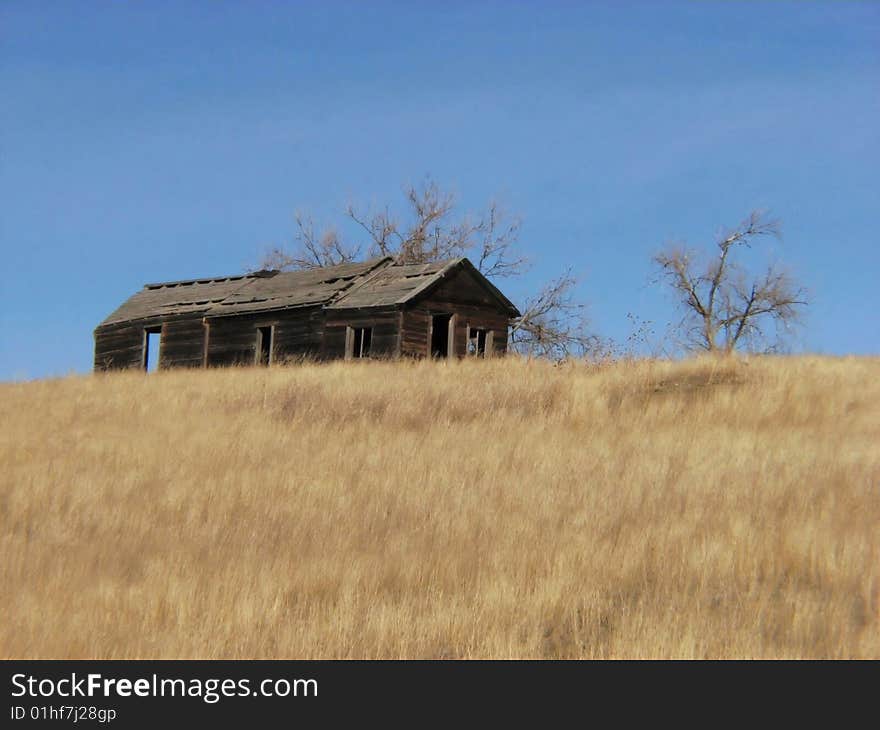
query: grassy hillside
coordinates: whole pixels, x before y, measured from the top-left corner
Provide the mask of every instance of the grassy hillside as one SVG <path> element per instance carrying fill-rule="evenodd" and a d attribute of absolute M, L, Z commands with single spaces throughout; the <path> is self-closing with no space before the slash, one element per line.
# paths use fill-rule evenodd
<path fill-rule="evenodd" d="M 803 358 L 557 367 L 512 359 L 482 362 L 332 364 L 273 369 L 115 374 L 0 385 L 0 657 L 287 657 L 880 657 L 880 359 Z"/>

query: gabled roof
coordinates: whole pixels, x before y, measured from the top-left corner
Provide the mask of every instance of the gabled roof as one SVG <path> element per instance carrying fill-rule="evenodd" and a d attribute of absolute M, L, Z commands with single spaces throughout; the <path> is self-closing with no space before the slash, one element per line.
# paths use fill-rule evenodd
<path fill-rule="evenodd" d="M 105 325 L 166 315 L 195 314 L 211 317 L 224 316 L 309 306 L 324 306 L 333 310 L 393 306 L 405 304 L 427 293 L 454 271 L 467 269 L 512 317 L 520 315 L 515 306 L 464 258 L 418 265 L 395 265 L 389 256 L 364 262 L 292 272 L 262 271 L 245 275 L 187 280 L 150 284 L 131 297 L 100 324 Z"/>
<path fill-rule="evenodd" d="M 452 260 L 420 264 L 391 265 L 378 268 L 360 283 L 339 295 L 327 308 L 336 310 L 345 309 L 403 305 L 427 294 L 455 272 L 462 270 L 469 271 L 475 280 L 513 317 L 519 316 L 519 312 L 515 306 L 471 264 L 467 258 L 457 258 Z"/>

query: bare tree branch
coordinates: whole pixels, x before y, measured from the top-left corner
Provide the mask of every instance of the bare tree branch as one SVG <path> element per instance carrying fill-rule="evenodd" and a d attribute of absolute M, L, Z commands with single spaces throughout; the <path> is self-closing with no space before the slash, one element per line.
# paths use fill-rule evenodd
<path fill-rule="evenodd" d="M 267 269 L 286 270 L 309 269 L 336 265 L 356 261 L 360 255 L 360 248 L 343 244 L 334 228 L 329 228 L 319 235 L 315 231 L 313 220 L 296 212 L 295 219 L 298 230 L 295 236 L 298 245 L 292 254 L 278 247 L 267 252 L 261 261 L 261 268 Z"/>
<path fill-rule="evenodd" d="M 481 238 L 478 243 L 479 255 L 475 263 L 479 271 L 489 278 L 501 278 L 518 275 L 528 268 L 528 260 L 514 251 L 518 238 L 521 222 L 517 217 L 507 223 L 496 202 L 492 202 L 486 214 L 474 228 L 473 233 Z"/>
<path fill-rule="evenodd" d="M 716 243 L 718 253 L 699 274 L 699 258 L 694 252 L 680 246 L 671 246 L 655 255 L 654 262 L 660 277 L 674 291 L 686 315 L 679 327 L 690 347 L 713 352 L 730 352 L 741 347 L 757 348 L 768 345 L 767 320 L 781 328 L 787 328 L 797 322 L 800 312 L 798 307 L 808 304 L 805 293 L 786 272 L 770 266 L 761 278 L 750 277 L 732 261 L 736 247 L 750 247 L 756 239 L 767 236 L 780 237 L 780 225 L 777 220 L 767 219 L 764 211 L 753 211 L 739 226 L 720 235 Z"/>
<path fill-rule="evenodd" d="M 535 355 L 558 360 L 571 356 L 585 356 L 594 351 L 600 343 L 598 337 L 588 331 L 585 306 L 574 301 L 573 290 L 577 281 L 570 270 L 548 283 L 538 294 L 526 301 L 522 309 L 522 314 L 512 325 L 510 337 L 511 348 L 523 354 Z"/>
<path fill-rule="evenodd" d="M 393 255 L 399 263 L 424 263 L 469 255 L 478 269 L 489 278 L 500 278 L 519 275 L 527 269 L 529 261 L 516 250 L 521 222 L 517 219 L 508 220 L 496 203 L 491 203 L 485 213 L 479 217 L 465 216 L 454 220 L 456 201 L 454 194 L 441 191 L 434 181 L 428 178 L 419 186 L 410 186 L 404 190 L 406 210 L 402 219 L 391 215 L 388 209 L 375 214 L 362 214 L 352 204 L 347 207 L 347 216 L 371 237 L 370 255 Z"/>
<path fill-rule="evenodd" d="M 387 208 L 381 213 L 375 215 L 369 220 L 360 216 L 352 205 L 348 205 L 346 212 L 349 218 L 356 223 L 369 234 L 372 240 L 369 251 L 370 256 L 384 256 L 393 255 L 402 243 L 402 238 L 399 232 L 397 223 L 391 216 Z"/>

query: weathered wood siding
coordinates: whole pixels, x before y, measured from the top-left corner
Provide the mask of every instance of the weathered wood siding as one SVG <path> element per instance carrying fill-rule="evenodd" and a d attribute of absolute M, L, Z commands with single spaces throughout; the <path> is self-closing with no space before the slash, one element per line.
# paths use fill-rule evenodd
<path fill-rule="evenodd" d="M 254 364 L 258 327 L 273 326 L 273 362 L 320 355 L 323 314 L 320 306 L 269 313 L 205 319 L 200 315 L 149 318 L 117 324 L 106 325 L 96 328 L 94 366 L 96 371 L 114 369 L 143 368 L 146 330 L 161 327 L 159 354 L 151 351 L 150 358 L 159 357 L 158 368 L 216 366 Z"/>
<path fill-rule="evenodd" d="M 280 362 L 305 358 L 319 358 L 322 343 L 324 324 L 324 313 L 321 307 L 310 307 L 302 309 L 292 310 L 281 315 L 274 334 L 275 360 Z"/>
<path fill-rule="evenodd" d="M 488 356 L 499 355 L 506 352 L 509 320 L 508 314 L 488 292 L 466 271 L 460 271 L 434 289 L 428 296 L 412 305 L 403 312 L 402 351 L 403 356 L 426 357 L 428 352 L 432 314 L 454 313 L 453 350 L 456 356 L 466 355 L 468 325 L 473 329 L 485 329 L 492 332 L 492 349 Z"/>
<path fill-rule="evenodd" d="M 203 366 L 205 338 L 205 327 L 200 317 L 189 317 L 184 319 L 169 320 L 163 323 L 160 338 L 160 346 L 158 367 L 162 369 L 173 367 L 199 367 Z M 151 357 L 155 357 L 155 353 L 151 353 Z"/>
<path fill-rule="evenodd" d="M 96 329 L 94 366 L 96 370 L 144 368 L 144 349 L 147 330 L 160 329 L 160 341 L 159 352 L 150 352 L 151 361 L 158 357 L 158 367 L 162 369 L 170 367 L 200 367 L 203 363 L 205 329 L 200 316 L 180 316 L 176 317 L 156 317 L 116 324 L 105 325 Z"/>
<path fill-rule="evenodd" d="M 392 357 L 400 355 L 399 342 L 401 311 L 390 308 L 373 308 L 361 310 L 329 310 L 325 311 L 324 333 L 322 355 L 324 359 L 345 358 L 346 334 L 346 327 L 371 327 L 373 331 L 370 352 L 370 356 L 375 358 Z"/>
<path fill-rule="evenodd" d="M 427 306 L 423 304 L 418 304 L 411 308 L 404 310 L 402 314 L 403 323 L 402 336 L 402 355 L 410 357 L 426 357 L 428 353 L 429 341 L 430 319 Z"/>
<path fill-rule="evenodd" d="M 139 368 L 143 366 L 144 325 L 140 323 L 125 322 L 121 323 L 102 326 L 96 329 L 94 335 L 95 342 L 94 363 L 94 369 L 98 371 L 116 369 Z"/>
<path fill-rule="evenodd" d="M 323 314 L 320 307 L 308 307 L 264 313 L 207 319 L 208 333 L 207 364 L 213 366 L 249 365 L 255 363 L 258 328 L 273 326 L 273 347 L 272 362 L 279 362 L 319 356 L 321 347 Z"/>

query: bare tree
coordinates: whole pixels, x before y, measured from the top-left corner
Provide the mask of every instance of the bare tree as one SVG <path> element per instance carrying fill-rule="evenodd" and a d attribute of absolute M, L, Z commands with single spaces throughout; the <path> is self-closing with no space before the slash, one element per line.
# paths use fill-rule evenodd
<path fill-rule="evenodd" d="M 348 218 L 369 237 L 366 256 L 393 256 L 398 263 L 409 264 L 427 263 L 467 255 L 480 272 L 490 279 L 521 276 L 529 269 L 529 261 L 517 250 L 521 221 L 507 216 L 497 203 L 491 202 L 483 214 L 457 216 L 455 195 L 440 189 L 433 180 L 427 178 L 422 184 L 408 186 L 404 191 L 405 203 L 402 215 L 395 215 L 387 206 L 377 212 L 362 212 L 350 204 L 346 211 Z M 589 352 L 595 338 L 588 333 L 584 306 L 574 302 L 575 279 L 569 271 L 548 284 L 520 307 L 523 314 L 513 323 L 511 347 L 522 353 L 557 358 Z M 304 269 L 332 265 L 361 259 L 361 247 L 344 244 L 333 228 L 317 235 L 311 219 L 297 215 L 296 247 L 292 254 L 278 247 L 267 253 L 261 263 L 261 268 Z"/>
<path fill-rule="evenodd" d="M 553 280 L 532 297 L 527 300 L 521 309 L 522 315 L 512 324 L 510 340 L 511 347 L 520 352 L 559 360 L 572 356 L 585 356 L 595 353 L 601 344 L 600 339 L 589 331 L 584 305 L 575 301 L 573 297 L 573 289 L 577 282 L 570 270 Z"/>
<path fill-rule="evenodd" d="M 751 275 L 733 259 L 738 248 L 750 248 L 757 239 L 780 236 L 780 223 L 776 220 L 768 219 L 764 211 L 754 211 L 739 226 L 722 234 L 717 241 L 717 254 L 708 261 L 692 250 L 681 246 L 670 246 L 653 257 L 659 278 L 671 287 L 685 313 L 679 327 L 687 347 L 714 352 L 730 353 L 738 348 L 767 349 L 770 342 L 767 324 L 775 324 L 778 333 L 796 323 L 800 313 L 799 307 L 807 304 L 806 293 L 787 272 L 771 264 L 762 275 Z"/>
<path fill-rule="evenodd" d="M 391 255 L 400 263 L 423 263 L 470 255 L 476 267 L 487 277 L 496 278 L 520 275 L 527 267 L 527 260 L 516 253 L 515 247 L 521 224 L 519 219 L 508 220 L 497 203 L 492 202 L 485 213 L 477 217 L 469 216 L 455 219 L 456 200 L 453 194 L 441 191 L 434 181 L 428 179 L 420 186 L 410 186 L 405 190 L 406 214 L 402 221 L 391 214 L 388 208 L 371 215 L 363 215 L 350 204 L 347 209 L 347 215 L 371 237 L 370 255 Z"/>
<path fill-rule="evenodd" d="M 297 245 L 292 253 L 278 247 L 273 248 L 264 255 L 259 268 L 265 269 L 284 270 L 311 269 L 356 261 L 360 255 L 360 248 L 348 246 L 342 243 L 335 229 L 329 228 L 320 234 L 316 234 L 312 219 L 297 212 L 294 217 L 298 230 L 295 236 Z"/>

